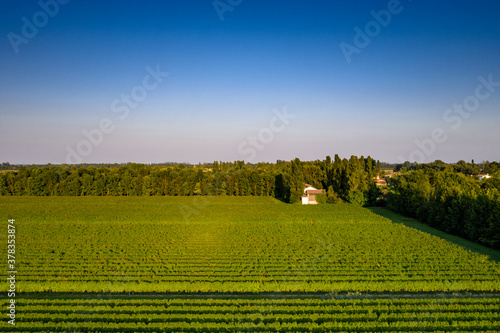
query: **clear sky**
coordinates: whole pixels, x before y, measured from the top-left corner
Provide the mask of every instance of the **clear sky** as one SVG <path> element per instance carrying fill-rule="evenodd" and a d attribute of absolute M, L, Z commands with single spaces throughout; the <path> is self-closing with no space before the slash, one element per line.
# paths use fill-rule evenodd
<path fill-rule="evenodd" d="M 314 160 L 338 153 L 342 157 L 367 155 L 386 162 L 419 161 L 500 160 L 500 1 L 446 1 L 402 0 L 378 1 L 216 0 L 138 1 L 50 0 L 32 1 L 2 0 L 0 6 L 0 162 L 21 163 L 179 162 L 244 161 Z"/>

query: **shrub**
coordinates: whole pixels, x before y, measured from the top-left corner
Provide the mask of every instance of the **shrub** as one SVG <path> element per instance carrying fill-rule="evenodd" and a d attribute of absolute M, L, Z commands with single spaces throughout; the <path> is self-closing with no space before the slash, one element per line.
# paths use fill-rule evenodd
<path fill-rule="evenodd" d="M 316 202 L 319 204 L 326 204 L 327 202 L 327 195 L 325 194 L 316 194 Z"/>

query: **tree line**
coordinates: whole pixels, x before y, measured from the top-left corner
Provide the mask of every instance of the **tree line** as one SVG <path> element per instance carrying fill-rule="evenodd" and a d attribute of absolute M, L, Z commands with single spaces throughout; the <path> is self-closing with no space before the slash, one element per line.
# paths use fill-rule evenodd
<path fill-rule="evenodd" d="M 422 222 L 451 234 L 498 249 L 500 249 L 500 178 L 494 177 L 480 181 L 471 175 L 481 170 L 473 170 L 474 166 L 462 161 L 454 165 L 444 165 L 440 163 L 432 163 L 418 167 L 387 179 L 388 183 L 385 199 L 389 208 L 401 214 L 415 218 Z M 493 171 L 497 170 L 498 163 L 494 163 Z"/>
<path fill-rule="evenodd" d="M 421 164 L 417 163 L 411 163 L 407 161 L 401 164 L 394 165 L 394 171 L 400 172 L 404 172 L 414 170 L 425 169 L 446 170 L 464 174 L 467 175 L 477 175 L 481 173 L 489 174 L 493 174 L 500 170 L 500 163 L 495 161 L 494 162 L 484 161 L 478 164 L 476 164 L 473 159 L 471 162 L 465 162 L 463 159 L 455 163 L 448 164 L 440 160 L 435 161 L 430 163 Z M 385 169 L 387 168 L 381 167 Z"/>
<path fill-rule="evenodd" d="M 379 162 L 369 158 L 352 156 L 348 159 L 342 159 L 336 154 L 333 159 L 328 156 L 323 160 L 305 162 L 298 159 L 273 163 L 248 164 L 243 161 L 227 162 L 216 162 L 200 165 L 173 164 L 169 165 L 155 165 L 135 164 L 104 166 L 53 165 L 28 167 L 22 166 L 13 171 L 0 172 L 0 195 L 57 196 L 193 196 L 197 195 L 214 196 L 267 196 L 274 197 L 289 203 L 299 202 L 306 183 L 320 189 L 325 189 L 328 202 L 347 202 L 364 205 L 378 197 L 378 190 L 374 185 L 372 180 L 379 171 Z"/>
<path fill-rule="evenodd" d="M 5 196 L 221 196 L 265 196 L 274 197 L 288 203 L 299 203 L 306 183 L 326 192 L 324 199 L 327 203 L 339 203 L 346 202 L 359 205 L 386 205 L 390 209 L 452 234 L 496 248 L 500 248 L 500 168 L 499 162 L 467 163 L 462 161 L 449 165 L 439 160 L 431 163 L 421 164 L 407 162 L 394 166 L 395 175 L 386 179 L 388 183 L 387 187 L 376 187 L 373 180 L 378 175 L 383 175 L 380 162 L 368 157 L 351 156 L 348 160 L 335 155 L 333 159 L 328 155 L 324 160 L 308 161 L 293 160 L 270 163 L 249 164 L 243 161 L 227 162 L 217 162 L 195 165 L 169 163 L 156 165 L 135 164 L 117 165 L 78 165 L 14 166 L 3 163 L 4 168 L 11 171 L 0 171 L 0 195 Z M 496 177 L 480 181 L 474 176 L 481 172 L 496 174 Z"/>

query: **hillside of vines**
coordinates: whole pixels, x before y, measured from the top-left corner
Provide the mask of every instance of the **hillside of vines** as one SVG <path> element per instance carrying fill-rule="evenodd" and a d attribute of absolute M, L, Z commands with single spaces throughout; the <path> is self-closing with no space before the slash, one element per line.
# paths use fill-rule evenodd
<path fill-rule="evenodd" d="M 269 197 L 218 197 L 196 196 L 161 197 L 59 197 L 0 196 L 0 211 L 5 219 L 16 219 L 16 332 L 411 332 L 497 332 L 500 328 L 500 264 L 490 260 L 488 256 L 475 253 L 431 235 L 393 222 L 355 204 L 319 205 L 290 205 Z M 15 328 L 4 319 L 0 324 L 0 332 L 10 332 Z M 10 301 L 4 292 L 0 297 L 1 308 L 6 309 Z M 3 291 L 9 288 L 5 279 L 0 282 Z M 3 232 L 0 242 L 8 241 Z"/>
<path fill-rule="evenodd" d="M 491 261 L 485 256 L 470 252 L 436 237 L 392 222 L 358 206 L 348 204 L 307 206 L 284 204 L 272 198 L 206 198 L 202 202 L 189 197 L 167 198 L 150 198 L 146 197 L 112 198 L 11 197 L 1 199 L 1 209 L 18 222 L 17 232 L 19 281 L 19 292 L 106 292 L 177 293 L 181 292 L 224 293 L 298 292 L 309 293 L 351 292 L 401 292 L 500 291 L 500 264 Z"/>

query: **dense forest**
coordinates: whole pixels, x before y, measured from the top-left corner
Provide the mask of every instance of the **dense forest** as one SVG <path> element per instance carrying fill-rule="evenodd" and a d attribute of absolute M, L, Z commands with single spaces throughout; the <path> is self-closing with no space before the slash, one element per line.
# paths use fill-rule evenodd
<path fill-rule="evenodd" d="M 299 203 L 306 183 L 326 191 L 323 202 L 332 203 L 346 202 L 359 205 L 384 205 L 397 212 L 417 219 L 441 230 L 496 248 L 500 247 L 500 166 L 497 162 L 477 164 L 460 161 L 454 164 L 447 164 L 441 161 L 423 164 L 405 162 L 397 165 L 391 165 L 396 173 L 386 178 L 387 186 L 376 187 L 374 180 L 377 176 L 383 177 L 389 165 L 367 157 L 351 156 L 348 160 L 335 155 L 333 159 L 327 156 L 325 160 L 307 162 L 297 159 L 272 163 L 247 164 L 242 161 L 228 162 L 217 162 L 195 165 L 169 163 L 156 165 L 139 164 L 15 166 L 3 162 L 2 167 L 10 171 L 0 172 L 0 195 L 7 196 L 230 196 L 271 196 L 288 203 Z M 480 181 L 474 176 L 480 173 L 489 173 L 494 177 Z"/>

